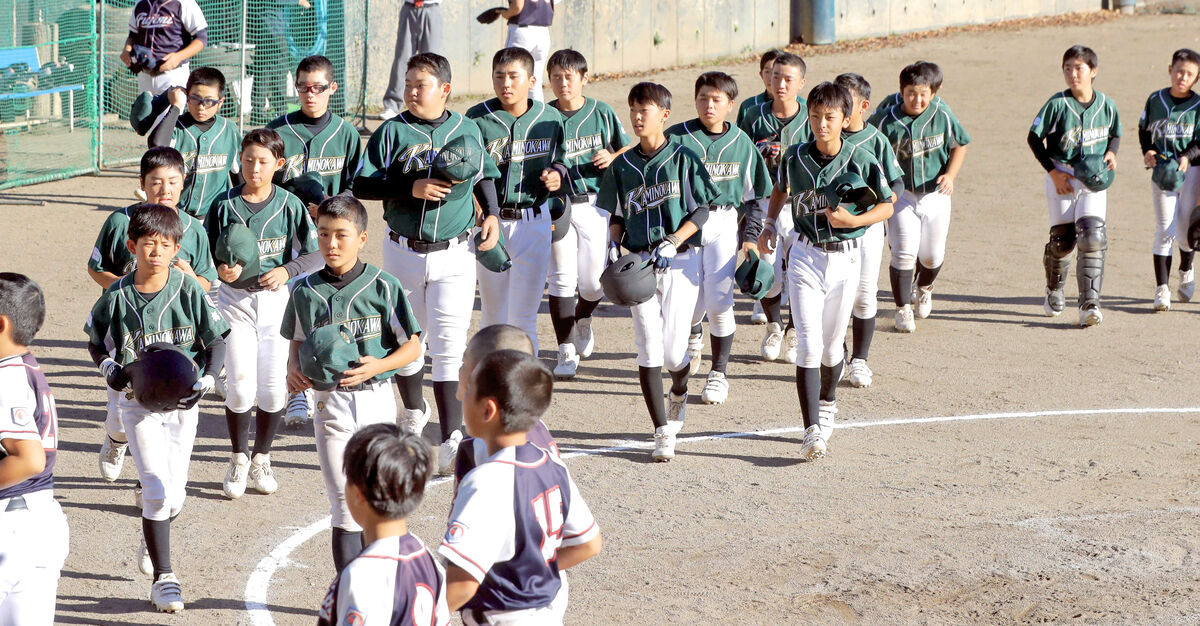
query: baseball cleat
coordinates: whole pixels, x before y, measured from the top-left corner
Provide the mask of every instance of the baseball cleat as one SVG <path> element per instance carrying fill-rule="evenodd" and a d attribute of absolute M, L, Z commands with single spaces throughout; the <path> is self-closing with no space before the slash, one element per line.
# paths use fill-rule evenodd
<path fill-rule="evenodd" d="M 1159 312 L 1168 311 L 1171 307 L 1169 285 L 1157 285 L 1154 300 L 1154 309 Z"/>
<path fill-rule="evenodd" d="M 819 403 L 818 424 L 819 428 L 819 433 L 823 442 L 827 444 L 833 432 L 835 419 L 838 410 L 835 402 L 829 402 L 821 400 Z"/>
<path fill-rule="evenodd" d="M 399 424 L 402 430 L 407 433 L 421 435 L 431 416 L 431 411 L 427 400 L 423 400 L 423 409 L 407 409 L 401 408 L 401 413 Z"/>
<path fill-rule="evenodd" d="M 1194 269 L 1188 269 L 1179 271 L 1179 284 L 1177 290 L 1179 301 L 1184 303 L 1188 302 L 1192 299 L 1195 290 L 1194 277 Z"/>
<path fill-rule="evenodd" d="M 295 393 L 290 395 L 287 405 L 287 409 L 283 421 L 285 426 L 290 427 L 300 426 L 312 418 L 313 404 L 312 389 L 301 392 Z"/>
<path fill-rule="evenodd" d="M 461 430 L 455 430 L 450 435 L 448 439 L 439 446 L 438 465 L 438 474 L 443 475 L 447 475 L 453 473 L 455 462 L 461 441 L 463 436 Z"/>
<path fill-rule="evenodd" d="M 778 323 L 772 322 L 767 324 L 766 333 L 760 347 L 761 354 L 764 360 L 769 362 L 778 360 L 780 356 L 782 348 L 782 343 L 784 338 L 782 329 Z"/>
<path fill-rule="evenodd" d="M 572 343 L 563 343 L 558 345 L 557 363 L 553 370 L 554 375 L 556 380 L 570 380 L 576 375 L 580 359 L 576 351 L 576 346 Z"/>
<path fill-rule="evenodd" d="M 915 331 L 915 323 L 912 305 L 904 305 L 895 312 L 895 328 L 896 332 L 911 333 Z"/>
<path fill-rule="evenodd" d="M 865 388 L 870 387 L 873 379 L 873 373 L 864 359 L 853 359 L 849 361 L 848 373 L 849 382 L 851 386 L 857 388 Z"/>
<path fill-rule="evenodd" d="M 575 323 L 575 336 L 574 343 L 577 355 L 582 359 L 590 357 L 594 350 L 595 339 L 592 329 L 592 317 L 578 318 Z"/>
<path fill-rule="evenodd" d="M 240 497 L 244 494 L 247 483 L 247 476 L 250 465 L 250 460 L 246 454 L 242 453 L 232 453 L 226 478 L 224 480 L 222 487 L 224 494 L 231 499 L 236 499 Z"/>
<path fill-rule="evenodd" d="M 150 601 L 159 612 L 174 613 L 184 610 L 180 584 L 175 574 L 168 572 L 160 575 L 152 585 Z"/>
<path fill-rule="evenodd" d="M 724 373 L 716 371 L 710 371 L 708 375 L 701 399 L 703 403 L 713 405 L 721 404 L 726 401 L 729 391 L 729 386 Z"/>
<path fill-rule="evenodd" d="M 703 334 L 691 334 L 688 339 L 688 354 L 690 359 L 689 364 L 689 374 L 694 375 L 701 369 L 702 363 Z"/>
<path fill-rule="evenodd" d="M 144 536 L 143 536 L 140 542 L 138 561 L 139 563 L 139 571 L 145 575 L 153 575 L 153 565 Z"/>
<path fill-rule="evenodd" d="M 759 325 L 766 324 L 768 320 L 763 308 L 760 300 L 755 300 L 752 313 L 750 319 L 751 325 Z"/>
<path fill-rule="evenodd" d="M 820 427 L 815 424 L 806 428 L 802 444 L 800 454 L 801 458 L 807 461 L 814 461 L 824 456 L 826 452 L 826 446 L 820 434 Z"/>
<path fill-rule="evenodd" d="M 1094 303 L 1089 303 L 1080 308 L 1079 313 L 1080 326 L 1087 327 L 1097 325 L 1102 322 L 1103 317 L 1098 305 Z"/>
<path fill-rule="evenodd" d="M 794 328 L 790 332 L 786 333 L 786 348 L 783 355 L 783 360 L 788 363 L 793 364 L 797 363 L 798 353 L 798 335 Z"/>
<path fill-rule="evenodd" d="M 108 482 L 113 482 L 119 478 L 122 469 L 126 451 L 128 446 L 128 442 L 117 442 L 106 434 L 102 443 L 99 453 L 99 465 L 101 477 Z"/>
<path fill-rule="evenodd" d="M 370 117 L 380 120 L 385 121 L 389 120 L 399 115 L 399 111 L 389 108 L 384 108 L 381 112 Z"/>
<path fill-rule="evenodd" d="M 682 430 L 686 416 L 686 409 L 688 394 L 677 395 L 668 391 L 668 426 L 674 426 L 674 432 L 677 433 Z"/>
<path fill-rule="evenodd" d="M 260 494 L 267 495 L 274 493 L 278 488 L 278 484 L 271 469 L 269 453 L 266 454 L 258 453 L 253 455 L 248 473 L 247 486 Z"/>
<path fill-rule="evenodd" d="M 915 311 L 917 317 L 921 319 L 928 318 L 932 310 L 932 286 L 926 287 L 918 287 L 917 292 Z"/>
<path fill-rule="evenodd" d="M 1057 317 L 1065 308 L 1065 297 L 1062 290 L 1052 290 L 1047 288 L 1043 306 L 1046 317 Z"/>
<path fill-rule="evenodd" d="M 653 461 L 658 462 L 668 462 L 674 458 L 674 452 L 677 430 L 670 422 L 667 425 L 656 428 L 654 435 L 655 446 L 651 455 Z"/>

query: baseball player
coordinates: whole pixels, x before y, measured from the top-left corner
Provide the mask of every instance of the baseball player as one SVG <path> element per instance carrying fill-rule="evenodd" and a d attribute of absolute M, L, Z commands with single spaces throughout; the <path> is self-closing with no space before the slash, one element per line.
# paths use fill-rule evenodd
<path fill-rule="evenodd" d="M 765 102 L 773 100 L 773 68 L 775 59 L 784 51 L 772 48 L 766 51 L 760 57 L 759 64 L 760 68 L 759 75 L 764 87 L 764 91 L 748 98 L 739 105 L 736 123 L 739 127 L 748 112 L 757 108 Z"/>
<path fill-rule="evenodd" d="M 270 466 L 269 452 L 285 408 L 288 343 L 279 333 L 288 299 L 287 281 L 320 266 L 316 230 L 304 205 L 294 196 L 272 183 L 272 177 L 284 163 L 284 142 L 274 130 L 260 129 L 249 132 L 241 143 L 241 170 L 245 183 L 228 191 L 211 209 L 206 224 L 214 256 L 221 233 L 234 223 L 249 227 L 258 239 L 258 275 L 244 275 L 244 266 L 221 263 L 216 267 L 222 283 L 218 289 L 217 307 L 230 325 L 229 354 L 226 360 L 226 419 L 232 446 L 231 462 L 222 489 L 231 500 L 242 496 L 247 486 L 265 495 L 279 488 Z M 248 444 L 251 408 L 257 405 L 256 434 L 253 451 Z"/>
<path fill-rule="evenodd" d="M 1087 159 L 1104 161 L 1101 167 L 1115 172 L 1121 129 L 1117 107 L 1111 99 L 1092 87 L 1098 68 L 1098 57 L 1092 49 L 1077 44 L 1063 54 L 1062 69 L 1068 89 L 1054 94 L 1043 106 L 1035 118 L 1028 136 L 1028 143 L 1038 161 L 1046 171 L 1045 190 L 1049 214 L 1050 232 L 1043 259 L 1047 280 L 1044 308 L 1046 316 L 1057 317 L 1065 308 L 1064 286 L 1070 265 L 1070 253 L 1077 248 L 1079 261 L 1076 271 L 1079 293 L 1079 322 L 1081 326 L 1093 326 L 1103 321 L 1099 301 L 1107 243 L 1106 226 L 1106 189 L 1090 189 L 1075 174 Z"/>
<path fill-rule="evenodd" d="M 1168 71 L 1172 84 L 1151 94 L 1139 119 L 1138 135 L 1145 166 L 1153 169 L 1151 197 L 1156 219 L 1156 228 L 1152 251 L 1156 284 L 1154 306 L 1157 311 L 1170 310 L 1171 294 L 1168 284 L 1172 260 L 1172 243 L 1178 242 L 1180 257 L 1178 299 L 1188 303 L 1194 294 L 1193 250 L 1189 248 L 1187 233 L 1200 186 L 1200 169 L 1189 167 L 1200 151 L 1196 137 L 1197 119 L 1200 114 L 1200 98 L 1192 89 L 1200 72 L 1200 54 L 1190 49 L 1180 49 L 1174 52 Z"/>
<path fill-rule="evenodd" d="M 429 448 L 418 434 L 404 433 L 395 424 L 381 423 L 365 426 L 349 438 L 345 448 L 346 504 L 355 521 L 363 528 L 368 544 L 362 553 L 341 570 L 331 585 L 318 614 L 318 626 L 385 623 L 401 626 L 443 626 L 449 624 L 450 616 L 446 601 L 445 570 L 420 539 L 408 531 L 406 519 L 421 502 L 432 467 Z"/>
<path fill-rule="evenodd" d="M 399 280 L 386 272 L 359 259 L 360 252 L 367 239 L 367 213 L 362 204 L 350 195 L 338 195 L 323 202 L 318 209 L 317 238 L 326 267 L 294 283 L 279 333 L 291 342 L 288 363 L 288 390 L 296 393 L 314 385 L 301 371 L 300 346 L 318 328 L 336 323 L 346 327 L 356 347 L 357 366 L 343 372 L 336 388 L 315 391 L 316 410 L 313 422 L 319 460 L 330 503 L 333 528 L 333 560 L 339 572 L 363 549 L 363 529 L 351 516 L 347 504 L 343 454 L 351 435 L 366 424 L 395 421 L 396 407 L 390 379 L 394 374 L 411 375 L 423 367 L 420 329 Z"/>
<path fill-rule="evenodd" d="M 796 382 L 805 431 L 801 452 L 802 459 L 815 460 L 825 455 L 836 414 L 836 389 L 844 363 L 843 342 L 860 277 L 860 239 L 868 226 L 888 218 L 892 212 L 891 191 L 882 168 L 869 151 L 841 139 L 853 108 L 853 98 L 848 89 L 826 81 L 809 92 L 808 117 L 814 141 L 788 147 L 781 160 L 780 179 L 773 190 L 758 246 L 768 250 L 782 244 L 776 235 L 777 219 L 789 195 L 797 236 L 790 250 L 786 278 L 799 345 L 796 367 Z M 874 193 L 873 204 L 845 206 L 840 200 L 840 187 L 847 176 Z"/>
<path fill-rule="evenodd" d="M 201 51 L 207 43 L 207 21 L 196 0 L 179 0 L 171 1 L 137 0 L 130 15 L 129 32 L 120 56 L 122 63 L 137 73 L 138 91 L 159 94 L 174 86 L 184 86 L 189 75 L 189 59 Z"/>
<path fill-rule="evenodd" d="M 887 232 L 892 255 L 889 271 L 894 301 L 897 307 L 894 326 L 898 332 L 915 332 L 914 308 L 912 303 L 914 276 L 916 285 L 915 317 L 925 319 L 931 314 L 933 283 L 942 267 L 951 215 L 951 196 L 954 190 L 954 183 L 964 161 L 970 137 L 954 115 L 932 100 L 942 85 L 942 72 L 936 64 L 919 60 L 900 71 L 902 102 L 875 114 L 871 121 L 891 143 L 904 174 L 904 190 L 899 195 Z"/>
<path fill-rule="evenodd" d="M 47 625 L 53 624 L 58 578 L 69 548 L 69 531 L 66 518 L 54 496 L 54 470 L 58 440 L 58 423 L 53 395 L 37 360 L 27 347 L 41 327 L 45 316 L 45 300 L 39 285 L 22 274 L 3 272 L 0 276 L 0 623 Z"/>
<path fill-rule="evenodd" d="M 437 552 L 447 560 L 447 603 L 451 611 L 460 610 L 464 624 L 560 623 L 566 602 L 559 573 L 600 553 L 602 540 L 597 523 L 564 464 L 547 451 L 528 442 L 527 434 L 550 404 L 554 376 L 536 357 L 514 350 L 503 350 L 487 354 L 469 375 L 469 391 L 464 398 L 464 416 L 469 435 L 484 440 L 490 457 L 467 474 L 457 489 L 447 531 Z"/>
<path fill-rule="evenodd" d="M 853 333 L 853 350 L 849 352 L 849 361 L 844 373 L 852 386 L 860 388 L 871 386 L 874 374 L 866 363 L 875 328 L 878 280 L 885 240 L 884 223 L 878 222 L 869 226 L 860 239 L 860 252 L 861 272 L 851 317 L 851 326 Z M 889 140 L 874 126 L 865 123 L 864 116 L 870 107 L 871 86 L 860 74 L 845 73 L 836 77 L 834 82 L 850 91 L 853 99 L 853 109 L 843 136 L 843 142 L 870 152 L 881 166 L 894 194 L 891 201 L 895 203 L 895 195 L 903 191 L 903 174 Z"/>
<path fill-rule="evenodd" d="M 144 541 L 139 550 L 140 570 L 153 576 L 150 600 L 159 611 L 173 613 L 184 609 L 180 585 L 170 563 L 170 523 L 179 515 L 185 497 L 188 467 L 198 421 L 198 400 L 215 385 L 213 373 L 219 370 L 225 354 L 224 338 L 230 327 L 212 307 L 201 287 L 171 264 L 184 231 L 178 211 L 159 205 L 147 205 L 134 213 L 129 226 L 128 248 L 137 258 L 136 269 L 109 287 L 95 304 L 84 327 L 89 338 L 88 351 L 105 378 L 108 388 L 118 392 L 117 408 L 139 476 L 141 491 L 136 495 L 140 505 Z M 124 368 L 137 358 L 140 350 L 153 343 L 167 343 L 180 347 L 197 365 L 201 374 L 190 396 L 181 400 L 176 410 L 153 413 L 124 392 L 131 382 Z"/>
<path fill-rule="evenodd" d="M 756 143 L 774 182 L 778 182 L 780 157 L 788 147 L 811 139 L 805 101 L 799 94 L 805 83 L 806 65 L 801 57 L 788 53 L 781 53 L 775 57 L 772 67 L 772 89 L 775 98 L 747 111 L 738 126 Z M 789 295 L 784 291 L 785 263 L 788 257 L 787 250 L 794 235 L 790 211 L 783 211 L 775 228 L 780 240 L 779 252 L 763 250 L 764 259 L 772 263 L 775 269 L 775 283 L 761 303 L 767 318 L 767 328 L 759 350 L 767 362 L 782 359 L 794 363 L 797 341 L 794 333 L 787 341 L 787 348 L 783 346 L 786 333 L 793 328 L 791 322 L 784 322 L 780 311 L 782 300 Z"/>
<path fill-rule="evenodd" d="M 451 67 L 443 56 L 424 52 L 410 58 L 405 91 L 406 111 L 382 124 L 368 142 L 362 168 L 354 182 L 354 194 L 361 199 L 382 199 L 389 237 L 383 243 L 384 269 L 401 280 L 431 356 L 433 389 L 441 427 L 440 473 L 449 473 L 461 436 L 461 405 L 454 388 L 473 312 L 476 262 L 467 242 L 476 223 L 475 198 L 488 216 L 482 220 L 483 248 L 495 247 L 500 234 L 495 180 L 500 174 L 493 161 L 480 153 L 479 173 L 470 180 L 454 183 L 435 177 L 432 166 L 436 156 L 449 142 L 470 141 L 472 145 L 484 145 L 477 123 L 445 108 L 451 89 Z M 421 393 L 423 370 L 397 379 L 404 407 L 400 422 L 405 431 L 420 433 L 429 418 L 428 405 Z"/>
<path fill-rule="evenodd" d="M 508 29 L 505 46 L 520 48 L 528 51 L 533 61 L 532 75 L 540 83 L 545 75 L 547 59 L 551 49 L 550 28 L 553 22 L 555 5 L 560 0 L 508 0 L 509 8 L 498 15 L 508 20 Z M 531 90 L 529 96 L 533 100 L 541 103 L 544 99 L 543 86 L 536 83 Z"/>
<path fill-rule="evenodd" d="M 753 239 L 739 247 L 739 220 L 745 203 L 755 203 L 768 196 L 772 185 L 766 166 L 753 141 L 739 128 L 724 121 L 734 106 L 738 92 L 737 84 L 731 76 L 722 72 L 706 72 L 696 79 L 694 96 L 698 117 L 668 128 L 665 135 L 675 138 L 702 158 L 709 176 L 719 192 L 708 209 L 708 216 L 699 241 L 701 285 L 688 341 L 690 373 L 699 371 L 702 348 L 702 320 L 706 314 L 710 324 L 710 339 L 713 361 L 700 399 L 707 404 L 721 404 L 728 398 L 729 386 L 725 375 L 736 329 L 733 310 L 734 276 L 738 252 L 754 247 Z"/>
<path fill-rule="evenodd" d="M 170 146 L 182 154 L 186 166 L 183 190 L 178 200 L 179 208 L 202 221 L 218 197 L 229 189 L 238 170 L 238 157 L 240 134 L 235 124 L 218 114 L 224 101 L 225 79 L 221 72 L 211 67 L 200 67 L 189 75 L 186 90 L 173 89 L 167 94 L 171 105 L 151 129 L 147 139 L 149 147 Z"/>
<path fill-rule="evenodd" d="M 564 118 L 564 159 L 569 171 L 566 195 L 551 199 L 551 215 L 569 211 L 570 228 L 566 234 L 554 232 L 548 278 L 549 310 L 558 345 L 558 355 L 554 373 L 561 381 L 575 376 L 580 359 L 590 356 L 596 345 L 590 319 L 602 296 L 599 278 L 603 270 L 608 227 L 607 214 L 595 209 L 595 199 L 601 175 L 614 159 L 630 145 L 630 140 L 614 110 L 605 103 L 583 96 L 583 88 L 588 84 L 588 68 L 586 58 L 576 50 L 564 49 L 551 55 L 548 65 L 550 81 L 556 100 L 550 103 Z"/>
<path fill-rule="evenodd" d="M 500 178 L 498 218 L 504 241 L 513 266 L 505 272 L 479 272 L 479 287 L 481 307 L 481 326 L 508 323 L 525 329 L 537 349 L 537 315 L 549 268 L 552 235 L 550 214 L 546 198 L 559 190 L 568 173 L 563 150 L 563 120 L 558 111 L 529 96 L 530 90 L 537 85 L 533 57 L 521 48 L 510 47 L 499 50 L 493 57 L 493 84 L 497 97 L 475 105 L 467 111 L 466 117 L 475 120 L 482 133 L 486 152 L 499 168 Z"/>
<path fill-rule="evenodd" d="M 687 342 L 701 282 L 701 259 L 691 239 L 701 231 L 720 192 L 714 185 L 701 158 L 675 138 L 668 138 L 663 131 L 670 114 L 672 93 L 664 86 L 644 81 L 633 86 L 628 97 L 631 121 L 638 145 L 617 158 L 601 180 L 596 206 L 610 214 L 609 263 L 617 261 L 622 246 L 652 263 L 658 275 L 658 288 L 654 298 L 632 308 L 634 335 L 638 348 L 639 384 L 655 430 L 653 460 L 663 462 L 673 459 L 675 438 L 683 426 L 688 395 L 689 357 Z M 672 379 L 668 402 L 664 407 L 662 372 L 664 364 Z"/>

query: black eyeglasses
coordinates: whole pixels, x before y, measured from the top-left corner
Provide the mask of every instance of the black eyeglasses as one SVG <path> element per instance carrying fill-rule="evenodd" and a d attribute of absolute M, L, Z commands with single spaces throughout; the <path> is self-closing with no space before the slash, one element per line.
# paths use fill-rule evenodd
<path fill-rule="evenodd" d="M 331 87 L 331 84 L 312 84 L 296 83 L 295 86 L 296 90 L 300 93 L 305 93 L 322 94 Z"/>
<path fill-rule="evenodd" d="M 203 108 L 210 108 L 219 104 L 222 100 L 218 99 L 204 98 L 194 95 L 189 95 L 187 100 Z"/>

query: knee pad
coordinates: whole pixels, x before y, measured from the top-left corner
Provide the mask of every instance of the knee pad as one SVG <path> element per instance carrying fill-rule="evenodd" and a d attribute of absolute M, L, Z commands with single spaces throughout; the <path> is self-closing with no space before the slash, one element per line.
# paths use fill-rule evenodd
<path fill-rule="evenodd" d="M 1074 250 L 1076 243 L 1076 224 L 1061 224 L 1050 227 L 1049 241 L 1047 245 L 1046 250 L 1050 257 L 1056 259 L 1060 259 L 1066 257 Z"/>
<path fill-rule="evenodd" d="M 1107 249 L 1107 241 L 1105 224 L 1103 220 L 1097 217 L 1089 216 L 1076 220 L 1075 227 L 1079 250 L 1083 252 L 1099 252 Z"/>

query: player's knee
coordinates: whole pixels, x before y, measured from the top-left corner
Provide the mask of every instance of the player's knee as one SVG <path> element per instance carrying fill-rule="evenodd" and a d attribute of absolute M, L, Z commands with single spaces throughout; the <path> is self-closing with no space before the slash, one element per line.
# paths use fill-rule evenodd
<path fill-rule="evenodd" d="M 891 266 L 900 270 L 914 270 L 916 265 L 916 254 L 901 252 L 897 251 L 893 256 L 891 262 Z"/>
<path fill-rule="evenodd" d="M 411 362 L 397 370 L 397 374 L 401 376 L 411 376 L 420 373 L 424 366 L 423 352 L 420 357 L 416 358 Z"/>
<path fill-rule="evenodd" d="M 1073 251 L 1076 245 L 1076 228 L 1075 224 L 1059 224 L 1051 227 L 1047 249 L 1052 258 L 1060 259 L 1065 257 Z"/>
<path fill-rule="evenodd" d="M 1105 224 L 1103 219 L 1093 216 L 1087 216 L 1076 221 L 1075 225 L 1077 245 L 1081 252 L 1099 252 L 1107 249 L 1107 240 Z"/>
<path fill-rule="evenodd" d="M 875 317 L 877 312 L 877 303 L 875 297 L 864 297 L 860 296 L 856 301 L 853 308 L 853 316 L 862 319 L 870 319 Z"/>

